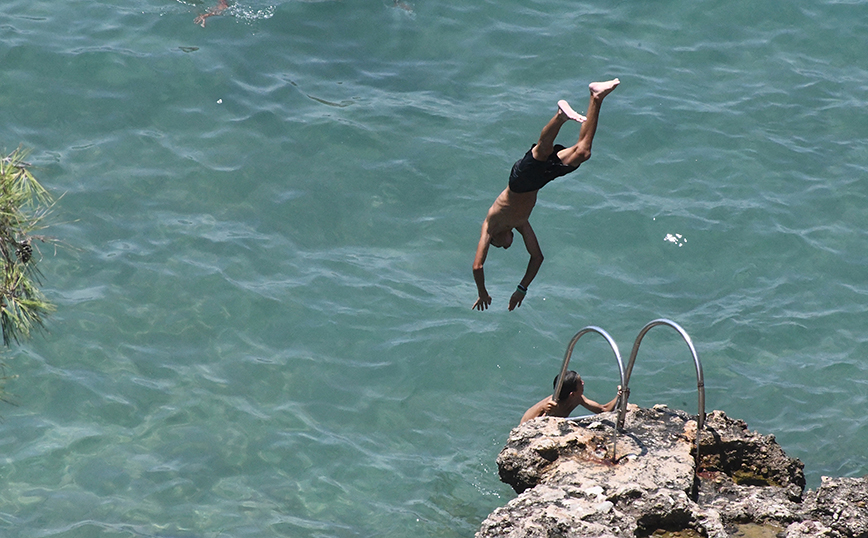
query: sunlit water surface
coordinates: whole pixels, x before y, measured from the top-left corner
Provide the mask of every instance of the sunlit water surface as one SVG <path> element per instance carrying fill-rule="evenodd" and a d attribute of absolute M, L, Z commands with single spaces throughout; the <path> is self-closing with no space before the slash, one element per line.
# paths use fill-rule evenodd
<path fill-rule="evenodd" d="M 689 331 L 704 366 L 708 409 L 721 409 L 763 433 L 774 433 L 786 451 L 804 462 L 810 488 L 824 475 L 865 475 L 868 300 L 868 69 L 868 14 L 865 2 L 577 2 L 484 2 L 240 0 L 201 27 L 192 22 L 214 4 L 166 0 L 73 2 L 6 0 L 0 7 L 0 147 L 28 147 L 36 176 L 58 197 L 50 232 L 62 245 L 41 247 L 44 292 L 59 306 L 43 335 L 7 351 L 6 389 L 15 405 L 2 405 L 0 533 L 12 537 L 471 537 L 487 514 L 515 496 L 498 478 L 495 457 L 525 409 L 548 393 L 570 337 L 587 324 L 603 327 L 627 353 L 641 327 L 657 317 L 671 318 Z M 592 161 L 543 189 L 531 220 L 547 258 L 521 309 L 507 313 L 506 303 L 528 260 L 521 246 L 491 253 L 485 269 L 494 304 L 487 313 L 470 311 L 475 295 L 470 269 L 482 217 L 562 97 L 585 110 L 588 82 L 618 76 L 623 83 L 604 103 Z M 663 327 L 645 337 L 631 383 L 631 402 L 696 410 L 696 379 L 688 350 L 676 333 Z M 616 363 L 601 337 L 582 338 L 572 359 L 592 398 L 607 402 L 618 382 Z M 558 140 L 569 145 L 579 132 L 571 123 Z"/>

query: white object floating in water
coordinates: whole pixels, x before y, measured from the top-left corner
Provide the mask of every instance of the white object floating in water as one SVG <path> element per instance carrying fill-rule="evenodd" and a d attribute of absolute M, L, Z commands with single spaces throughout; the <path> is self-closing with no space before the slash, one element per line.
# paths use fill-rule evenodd
<path fill-rule="evenodd" d="M 687 238 L 682 235 L 677 233 L 675 234 L 670 234 L 668 232 L 664 238 L 664 241 L 670 242 L 680 247 L 687 242 Z"/>
<path fill-rule="evenodd" d="M 221 104 L 223 103 L 222 99 L 218 99 L 217 102 L 217 104 Z"/>

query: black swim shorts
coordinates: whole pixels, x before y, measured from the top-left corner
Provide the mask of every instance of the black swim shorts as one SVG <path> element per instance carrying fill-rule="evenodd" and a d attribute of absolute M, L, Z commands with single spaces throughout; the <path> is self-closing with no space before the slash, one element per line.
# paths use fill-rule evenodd
<path fill-rule="evenodd" d="M 577 169 L 562 163 L 557 154 L 564 146 L 557 144 L 545 162 L 534 159 L 532 152 L 535 143 L 523 157 L 514 164 L 511 171 L 509 181 L 509 188 L 512 192 L 519 193 L 531 192 L 539 189 L 551 181 Z"/>

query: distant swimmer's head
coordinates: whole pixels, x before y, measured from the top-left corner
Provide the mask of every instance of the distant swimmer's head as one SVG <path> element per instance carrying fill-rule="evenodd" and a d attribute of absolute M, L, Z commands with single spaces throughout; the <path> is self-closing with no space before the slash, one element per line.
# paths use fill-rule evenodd
<path fill-rule="evenodd" d="M 503 232 L 495 235 L 491 235 L 491 245 L 500 248 L 508 249 L 511 245 L 513 241 L 514 235 L 512 230 L 507 230 Z"/>
<path fill-rule="evenodd" d="M 561 390 L 558 396 L 558 401 L 562 401 L 567 399 L 571 393 L 576 393 L 576 395 L 582 395 L 584 383 L 580 376 L 574 370 L 568 370 L 564 376 L 564 381 L 561 387 Z M 557 388 L 557 384 L 559 375 L 554 377 L 553 388 Z"/>

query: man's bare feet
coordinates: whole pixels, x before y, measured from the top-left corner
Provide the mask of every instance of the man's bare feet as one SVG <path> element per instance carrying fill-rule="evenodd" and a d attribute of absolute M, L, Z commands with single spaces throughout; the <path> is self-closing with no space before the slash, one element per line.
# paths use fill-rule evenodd
<path fill-rule="evenodd" d="M 557 104 L 560 111 L 570 119 L 581 123 L 586 121 L 586 117 L 578 113 L 564 100 L 560 100 Z"/>
<path fill-rule="evenodd" d="M 602 99 L 617 87 L 620 83 L 620 79 L 616 78 L 609 81 L 603 82 L 594 82 L 589 85 L 591 96 L 595 98 Z"/>

